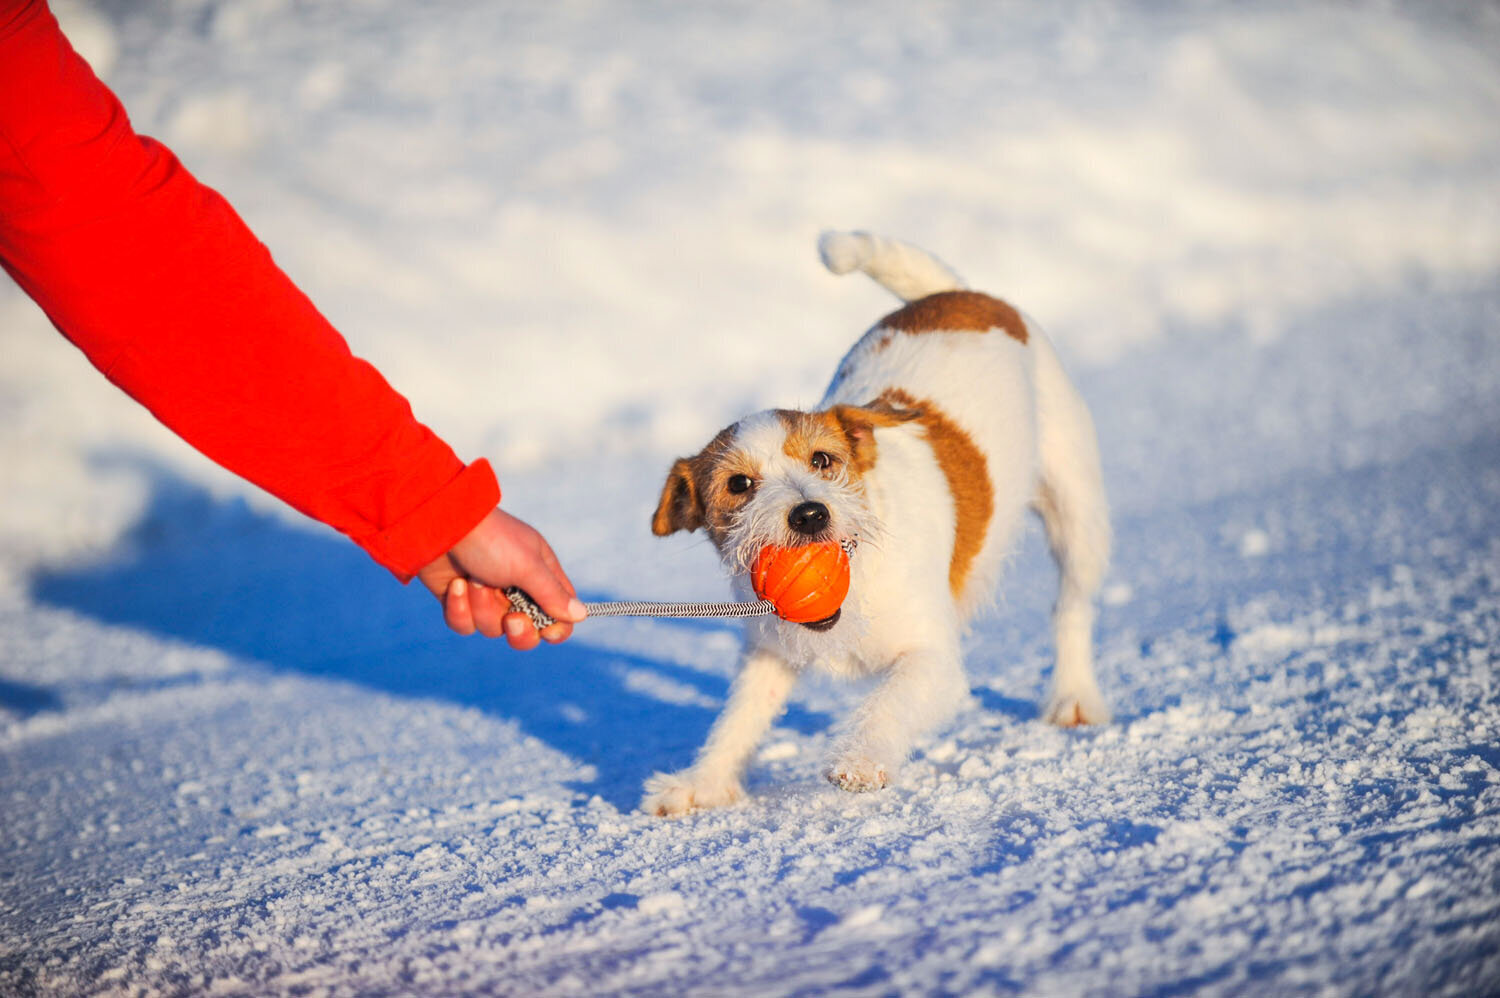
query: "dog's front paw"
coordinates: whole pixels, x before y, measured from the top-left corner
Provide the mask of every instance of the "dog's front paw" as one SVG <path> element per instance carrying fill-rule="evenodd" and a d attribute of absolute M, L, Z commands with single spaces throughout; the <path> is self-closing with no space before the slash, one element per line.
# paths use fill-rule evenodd
<path fill-rule="evenodd" d="M 827 780 L 845 791 L 854 792 L 870 792 L 885 788 L 889 781 L 887 768 L 863 756 L 848 755 L 840 757 L 831 764 L 824 774 Z"/>
<path fill-rule="evenodd" d="M 1111 713 L 1098 690 L 1058 692 L 1053 694 L 1043 714 L 1043 719 L 1048 723 L 1061 727 L 1077 727 L 1085 725 L 1104 724 L 1111 720 Z"/>
<path fill-rule="evenodd" d="M 663 817 L 681 816 L 695 810 L 726 806 L 744 798 L 744 792 L 737 780 L 717 780 L 705 779 L 690 770 L 672 774 L 657 773 L 647 780 L 641 809 L 648 814 Z"/>

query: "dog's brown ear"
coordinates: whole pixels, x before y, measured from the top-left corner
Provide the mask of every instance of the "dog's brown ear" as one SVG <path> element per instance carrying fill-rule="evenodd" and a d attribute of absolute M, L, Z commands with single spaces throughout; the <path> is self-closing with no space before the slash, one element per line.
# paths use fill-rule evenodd
<path fill-rule="evenodd" d="M 691 531 L 704 526 L 704 507 L 696 485 L 691 464 L 687 459 L 679 459 L 674 464 L 667 477 L 652 523 L 652 532 L 658 536 L 666 536 L 680 530 Z"/>
<path fill-rule="evenodd" d="M 894 426 L 921 418 L 921 411 L 914 406 L 902 405 L 884 395 L 865 406 L 837 405 L 831 411 L 841 427 L 850 447 L 852 467 L 861 475 L 874 467 L 876 460 L 876 445 L 873 432 L 876 428 Z"/>

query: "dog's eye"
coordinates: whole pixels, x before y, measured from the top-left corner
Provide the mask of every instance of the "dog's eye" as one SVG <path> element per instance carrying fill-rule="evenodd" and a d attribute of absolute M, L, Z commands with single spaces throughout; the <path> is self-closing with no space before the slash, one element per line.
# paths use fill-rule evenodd
<path fill-rule="evenodd" d="M 747 492 L 753 487 L 753 481 L 749 476 L 742 474 L 735 474 L 730 477 L 727 482 L 727 488 L 730 493 L 737 494 L 742 494 Z"/>
<path fill-rule="evenodd" d="M 819 470 L 824 470 L 830 468 L 834 462 L 834 458 L 829 453 L 822 451 L 816 451 L 811 456 L 810 463 L 813 468 Z"/>

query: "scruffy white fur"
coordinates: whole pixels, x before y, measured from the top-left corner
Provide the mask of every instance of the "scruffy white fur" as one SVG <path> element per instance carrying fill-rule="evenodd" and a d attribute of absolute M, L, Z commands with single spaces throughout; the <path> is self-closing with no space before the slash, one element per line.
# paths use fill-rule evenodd
<path fill-rule="evenodd" d="M 1042 718 L 1059 726 L 1106 722 L 1110 715 L 1095 681 L 1092 660 L 1093 600 L 1108 562 L 1110 531 L 1092 420 L 1041 329 L 1027 319 L 1022 338 L 994 329 L 896 333 L 879 323 L 850 349 L 818 410 L 868 406 L 891 388 L 931 403 L 982 453 L 993 509 L 959 597 L 950 586 L 958 503 L 929 428 L 914 419 L 871 427 L 876 462 L 861 476 L 819 473 L 800 455 L 788 453 L 787 414 L 755 413 L 728 429 L 698 457 L 679 462 L 665 489 L 655 530 L 693 529 L 705 507 L 701 488 L 738 468 L 755 468 L 754 488 L 712 534 L 741 597 L 752 598 L 747 568 L 762 545 L 807 542 L 787 526 L 788 510 L 811 499 L 826 506 L 830 519 L 819 539 L 857 538 L 850 592 L 837 623 L 822 632 L 772 617 L 756 618 L 747 627 L 742 666 L 725 707 L 690 769 L 649 779 L 642 809 L 663 816 L 727 804 L 742 798 L 741 777 L 757 743 L 782 709 L 800 671 L 813 666 L 847 677 L 878 675 L 881 681 L 848 721 L 825 775 L 845 791 L 878 790 L 890 781 L 917 738 L 951 716 L 968 695 L 959 638 L 970 617 L 990 601 L 1027 506 L 1039 511 L 1062 576 L 1054 617 L 1058 660 Z M 828 233 L 819 244 L 824 263 L 836 274 L 859 269 L 908 302 L 964 287 L 954 271 L 919 248 L 864 233 Z"/>

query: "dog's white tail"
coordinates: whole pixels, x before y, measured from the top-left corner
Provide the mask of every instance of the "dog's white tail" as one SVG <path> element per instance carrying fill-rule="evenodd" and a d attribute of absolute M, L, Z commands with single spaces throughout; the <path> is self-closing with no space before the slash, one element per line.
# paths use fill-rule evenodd
<path fill-rule="evenodd" d="M 828 231 L 819 238 L 819 252 L 826 267 L 835 274 L 845 274 L 857 269 L 863 272 L 904 301 L 912 301 L 938 292 L 963 289 L 966 285 L 956 272 L 932 255 L 912 245 L 861 231 L 851 232 Z"/>

